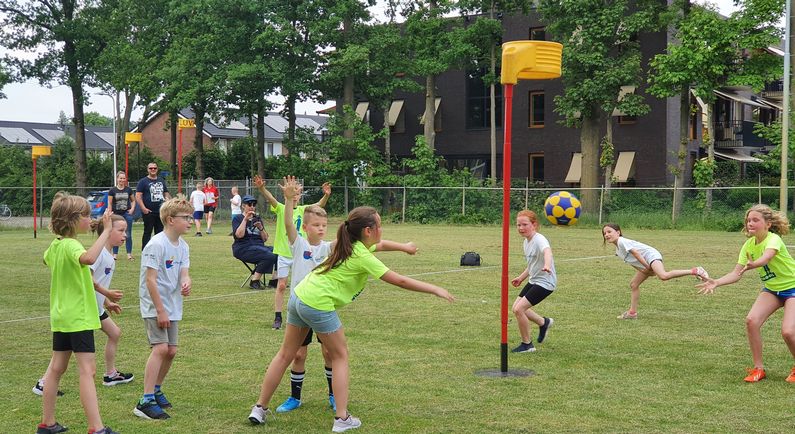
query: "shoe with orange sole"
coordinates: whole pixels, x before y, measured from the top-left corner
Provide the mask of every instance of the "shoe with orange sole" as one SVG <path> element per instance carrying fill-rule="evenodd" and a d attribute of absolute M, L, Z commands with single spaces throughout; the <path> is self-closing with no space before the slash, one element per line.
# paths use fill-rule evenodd
<path fill-rule="evenodd" d="M 784 380 L 790 383 L 795 383 L 795 367 L 793 367 L 789 376 Z"/>
<path fill-rule="evenodd" d="M 758 382 L 766 377 L 766 373 L 764 369 L 760 368 L 747 368 L 749 375 L 745 377 L 744 381 L 749 382 Z"/>

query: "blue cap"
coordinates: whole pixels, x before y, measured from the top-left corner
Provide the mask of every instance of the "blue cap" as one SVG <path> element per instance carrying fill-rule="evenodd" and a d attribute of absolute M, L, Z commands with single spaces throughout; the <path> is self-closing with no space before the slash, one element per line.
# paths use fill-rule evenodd
<path fill-rule="evenodd" d="M 247 203 L 252 202 L 257 203 L 257 199 L 254 197 L 250 195 L 244 195 L 241 200 L 242 200 L 242 203 Z"/>

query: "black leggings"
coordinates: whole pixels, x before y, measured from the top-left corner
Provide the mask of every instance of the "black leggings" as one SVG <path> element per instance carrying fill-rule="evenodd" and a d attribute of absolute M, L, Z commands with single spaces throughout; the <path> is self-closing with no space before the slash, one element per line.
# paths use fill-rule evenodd
<path fill-rule="evenodd" d="M 159 213 L 151 212 L 147 214 L 142 214 L 142 218 L 144 226 L 142 237 L 142 243 L 141 250 L 145 247 L 152 235 L 155 235 L 163 230 L 163 225 Z"/>

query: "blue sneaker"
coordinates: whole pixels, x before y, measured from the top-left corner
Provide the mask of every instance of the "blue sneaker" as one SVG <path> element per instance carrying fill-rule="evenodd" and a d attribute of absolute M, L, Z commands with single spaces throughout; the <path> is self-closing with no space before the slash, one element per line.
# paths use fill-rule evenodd
<path fill-rule="evenodd" d="M 136 416 L 146 419 L 155 420 L 163 420 L 171 418 L 155 401 L 151 401 L 141 402 L 139 401 L 133 411 Z"/>
<path fill-rule="evenodd" d="M 331 396 L 330 394 L 328 399 L 330 407 L 336 412 L 336 404 L 334 395 L 332 394 Z"/>
<path fill-rule="evenodd" d="M 155 393 L 155 399 L 158 405 L 162 408 L 172 408 L 172 404 L 169 402 L 165 396 L 162 391 L 159 391 Z"/>
<path fill-rule="evenodd" d="M 278 407 L 276 411 L 278 413 L 286 413 L 294 410 L 298 408 L 302 405 L 301 401 L 290 396 L 287 400 Z"/>

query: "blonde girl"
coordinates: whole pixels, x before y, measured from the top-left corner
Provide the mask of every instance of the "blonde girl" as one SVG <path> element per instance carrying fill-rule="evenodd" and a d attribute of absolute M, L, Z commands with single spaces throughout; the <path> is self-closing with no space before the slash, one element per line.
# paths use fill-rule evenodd
<path fill-rule="evenodd" d="M 762 356 L 762 346 L 761 327 L 774 312 L 783 307 L 784 311 L 781 328 L 781 334 L 791 353 L 795 359 L 795 261 L 790 255 L 781 237 L 789 233 L 789 221 L 784 213 L 772 210 L 769 206 L 760 204 L 752 207 L 746 212 L 743 232 L 748 238 L 741 248 L 735 269 L 718 279 L 707 279 L 698 286 L 702 294 L 712 294 L 717 287 L 734 283 L 740 280 L 746 271 L 756 269 L 763 285 L 761 290 L 745 319 L 746 330 L 753 361 L 753 368 L 747 370 L 746 382 L 758 382 L 766 377 Z M 785 381 L 795 384 L 795 366 Z"/>
<path fill-rule="evenodd" d="M 104 230 L 87 251 L 75 237 L 80 233 L 87 233 L 91 226 L 89 202 L 84 198 L 60 192 L 55 195 L 52 206 L 50 229 L 57 237 L 44 253 L 44 261 L 51 271 L 50 306 L 50 321 L 53 334 L 53 353 L 44 381 L 42 422 L 37 426 L 37 434 L 47 434 L 63 432 L 67 429 L 57 422 L 55 416 L 56 397 L 60 380 L 68 366 L 69 360 L 74 352 L 79 369 L 80 398 L 88 423 L 89 433 L 102 434 L 115 433 L 109 427 L 105 427 L 100 416 L 94 380 L 96 370 L 93 331 L 101 328 L 90 266 L 95 263 L 108 241 L 111 231 L 111 209 L 106 210 L 102 218 Z"/>
<path fill-rule="evenodd" d="M 656 275 L 659 279 L 665 281 L 675 278 L 691 275 L 703 280 L 709 277 L 707 272 L 700 266 L 694 267 L 689 270 L 684 269 L 667 271 L 664 266 L 660 252 L 648 245 L 624 237 L 619 224 L 610 223 L 603 225 L 602 232 L 604 242 L 616 245 L 616 255 L 637 270 L 630 282 L 631 296 L 630 308 L 616 318 L 630 320 L 637 319 L 638 314 L 639 296 L 640 285 L 649 277 Z"/>
<path fill-rule="evenodd" d="M 432 294 L 451 302 L 455 298 L 441 287 L 406 277 L 388 269 L 371 253 L 380 249 L 382 230 L 380 216 L 373 207 L 358 207 L 353 210 L 337 231 L 336 246 L 326 261 L 315 269 L 299 283 L 288 303 L 287 327 L 282 345 L 268 367 L 263 382 L 259 399 L 249 415 L 249 420 L 255 424 L 264 423 L 268 412 L 268 405 L 286 370 L 304 341 L 310 328 L 314 330 L 328 350 L 334 375 L 332 381 L 336 404 L 336 415 L 332 428 L 332 432 L 342 432 L 360 427 L 362 422 L 348 413 L 349 376 L 348 351 L 345 334 L 336 310 L 351 303 L 363 290 L 369 276 L 405 289 Z"/>
<path fill-rule="evenodd" d="M 551 294 L 556 289 L 557 279 L 551 247 L 548 240 L 538 232 L 539 224 L 535 212 L 528 210 L 523 210 L 518 213 L 516 220 L 518 234 L 525 238 L 523 244 L 523 250 L 527 265 L 524 271 L 510 282 L 515 287 L 519 287 L 524 280 L 529 280 L 513 303 L 512 310 L 516 318 L 521 338 L 521 344 L 511 351 L 517 353 L 532 352 L 536 351 L 530 336 L 530 321 L 540 326 L 537 340 L 539 344 L 543 342 L 548 329 L 554 322 L 553 318 L 544 317 L 536 313 L 532 308 Z"/>

